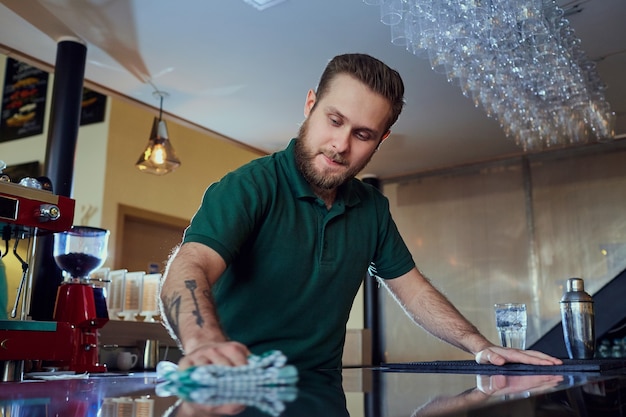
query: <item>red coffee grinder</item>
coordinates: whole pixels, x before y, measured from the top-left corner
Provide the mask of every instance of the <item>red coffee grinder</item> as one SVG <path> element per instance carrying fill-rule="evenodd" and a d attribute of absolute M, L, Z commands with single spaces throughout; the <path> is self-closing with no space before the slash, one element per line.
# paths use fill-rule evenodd
<path fill-rule="evenodd" d="M 106 366 L 98 363 L 98 346 L 97 329 L 101 328 L 109 321 L 104 289 L 93 285 L 90 281 L 89 274 L 101 266 L 106 261 L 109 230 L 85 226 L 74 226 L 69 230 L 55 234 L 53 255 L 58 266 L 67 274 L 67 278 L 58 288 L 53 318 L 57 323 L 62 322 L 73 323 L 80 331 L 81 340 L 75 350 L 75 358 L 69 367 L 78 372 L 106 372 Z"/>

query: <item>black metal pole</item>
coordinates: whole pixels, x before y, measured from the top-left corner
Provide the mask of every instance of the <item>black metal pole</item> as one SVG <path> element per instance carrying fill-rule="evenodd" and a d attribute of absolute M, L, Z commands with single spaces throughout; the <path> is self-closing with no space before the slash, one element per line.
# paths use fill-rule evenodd
<path fill-rule="evenodd" d="M 45 175 L 51 180 L 54 194 L 71 197 L 73 189 L 74 160 L 80 120 L 83 85 L 87 49 L 84 43 L 76 39 L 63 38 L 58 42 L 51 105 L 45 160 Z M 58 285 L 62 282 L 62 275 L 54 260 L 53 253 L 53 234 L 42 234 L 36 238 L 35 256 L 32 261 L 33 281 L 30 315 L 35 320 L 52 320 Z"/>
<path fill-rule="evenodd" d="M 83 85 L 86 57 L 86 45 L 75 40 L 62 40 L 58 44 L 55 69 L 51 111 L 45 162 L 46 173 L 52 182 L 55 194 L 71 197 L 72 191 L 74 168 L 74 160 L 80 120 Z"/>
<path fill-rule="evenodd" d="M 367 275 L 364 280 L 364 327 L 370 330 L 371 336 L 372 365 L 377 366 L 383 363 L 384 359 L 384 335 L 382 331 L 382 314 L 380 306 L 380 299 L 381 295 L 375 278 Z M 372 383 L 371 390 L 365 394 L 364 401 L 365 417 L 377 417 L 382 415 L 382 391 L 383 387 L 380 380 L 382 376 L 379 371 L 372 371 Z M 375 187 L 381 190 L 379 178 L 371 176 L 362 177 L 362 181 Z"/>
<path fill-rule="evenodd" d="M 364 327 L 370 330 L 372 342 L 372 364 L 376 366 L 380 365 L 384 359 L 384 340 L 381 328 L 381 324 L 382 320 L 380 308 L 380 294 L 375 277 L 366 276 L 364 280 Z M 371 185 L 380 190 L 380 182 L 377 177 L 367 176 L 362 178 L 363 182 Z"/>

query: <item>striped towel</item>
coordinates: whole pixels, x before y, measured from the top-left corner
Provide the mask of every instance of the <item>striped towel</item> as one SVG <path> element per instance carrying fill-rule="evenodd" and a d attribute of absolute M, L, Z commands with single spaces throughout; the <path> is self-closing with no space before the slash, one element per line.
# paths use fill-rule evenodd
<path fill-rule="evenodd" d="M 176 395 L 183 400 L 207 405 L 238 404 L 255 407 L 264 412 L 273 416 L 279 415 L 285 407 L 284 402 L 294 400 L 297 396 L 297 389 L 294 384 L 298 381 L 298 371 L 293 365 L 286 365 L 287 358 L 279 351 L 273 350 L 260 355 L 251 355 L 248 359 L 248 364 L 240 366 L 227 366 L 211 364 L 192 367 L 180 371 L 177 365 L 171 362 L 164 361 L 157 364 L 157 376 L 161 381 L 156 388 L 156 394 L 162 397 Z"/>

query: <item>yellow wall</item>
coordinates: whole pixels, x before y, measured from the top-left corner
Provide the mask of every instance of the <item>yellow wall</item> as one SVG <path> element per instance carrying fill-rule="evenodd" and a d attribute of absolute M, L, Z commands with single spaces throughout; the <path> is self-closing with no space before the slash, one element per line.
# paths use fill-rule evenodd
<path fill-rule="evenodd" d="M 105 122 L 81 126 L 78 133 L 75 160 L 72 197 L 76 200 L 76 209 L 73 223 L 109 229 L 111 233 L 108 258 L 105 266 L 112 266 L 114 261 L 118 206 L 121 204 L 189 220 L 197 208 L 205 188 L 228 172 L 249 161 L 262 155 L 235 143 L 167 120 L 171 140 L 183 164 L 176 172 L 161 177 L 140 172 L 134 165 L 147 143 L 154 114 L 150 110 L 109 96 Z M 35 161 L 44 165 L 54 74 L 50 74 L 48 85 L 48 97 L 42 134 L 0 143 L 0 158 L 9 166 Z M 22 272 L 20 263 L 11 253 L 3 259 L 6 265 L 8 282 L 9 311 L 13 306 Z M 4 79 L 6 56 L 0 56 L 0 79 Z M 20 256 L 27 258 L 26 248 L 28 244 L 24 242 L 19 244 Z"/>
<path fill-rule="evenodd" d="M 171 142 L 182 164 L 175 172 L 163 176 L 159 176 L 139 171 L 134 165 L 147 144 L 154 115 L 138 106 L 113 99 L 110 111 L 109 136 L 107 152 L 107 167 L 104 180 L 104 185 L 101 227 L 109 229 L 114 237 L 117 226 L 117 212 L 120 204 L 189 220 L 200 204 L 203 193 L 209 184 L 218 180 L 226 173 L 261 155 L 236 144 L 166 120 Z M 109 258 L 106 265 L 114 265 L 115 239 L 111 239 L 109 246 Z"/>

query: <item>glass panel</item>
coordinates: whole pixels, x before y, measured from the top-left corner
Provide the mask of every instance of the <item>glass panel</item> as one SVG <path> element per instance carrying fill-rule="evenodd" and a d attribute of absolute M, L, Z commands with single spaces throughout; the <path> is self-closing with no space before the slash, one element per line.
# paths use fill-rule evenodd
<path fill-rule="evenodd" d="M 609 153 L 582 155 L 572 158 L 548 161 L 538 161 L 531 164 L 534 218 L 541 280 L 538 290 L 542 291 L 541 301 L 544 320 L 543 331 L 547 331 L 560 320 L 558 301 L 562 295 L 567 278 L 579 276 L 584 279 L 587 292 L 593 294 L 623 270 L 626 266 L 626 150 Z M 623 313 L 626 317 L 626 306 Z"/>
<path fill-rule="evenodd" d="M 593 294 L 626 267 L 626 149 L 617 146 L 610 152 L 567 152 L 535 157 L 498 163 L 483 164 L 442 174 L 429 175 L 385 183 L 383 190 L 389 199 L 392 213 L 420 269 L 491 341 L 498 342 L 494 321 L 493 304 L 497 302 L 523 302 L 528 304 L 528 346 L 559 322 L 559 303 L 566 279 L 577 275 L 585 280 L 587 290 Z M 466 359 L 468 355 L 429 336 L 415 327 L 387 293 L 382 302 L 387 362 Z"/>

